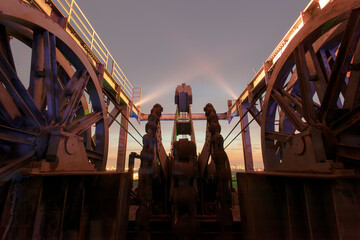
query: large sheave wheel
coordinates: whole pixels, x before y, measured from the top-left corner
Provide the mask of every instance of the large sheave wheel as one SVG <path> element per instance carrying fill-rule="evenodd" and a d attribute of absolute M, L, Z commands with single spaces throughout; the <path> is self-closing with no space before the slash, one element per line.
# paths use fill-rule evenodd
<path fill-rule="evenodd" d="M 360 48 L 359 44 L 360 30 L 359 20 L 360 16 L 360 1 L 339 0 L 331 2 L 315 16 L 306 16 L 304 24 L 287 46 L 278 60 L 268 72 L 268 80 L 261 125 L 263 159 L 265 171 L 287 171 L 330 172 L 337 168 L 357 165 L 360 158 L 359 116 L 360 92 L 359 82 L 360 72 Z"/>
<path fill-rule="evenodd" d="M 108 124 L 106 118 L 107 111 L 98 77 L 93 67 L 85 53 L 65 29 L 37 9 L 22 1 L 15 0 L 10 3 L 1 0 L 0 25 L 0 39 L 1 43 L 0 60 L 0 168 L 1 174 L 11 173 L 30 159 L 57 161 L 64 155 L 81 156 L 92 163 L 97 170 L 105 170 L 108 147 Z M 17 72 L 17 67 L 13 57 L 10 41 L 13 37 L 32 49 L 30 79 L 19 79 Z M 81 170 L 81 166 L 77 166 L 74 162 L 74 169 Z M 58 145 L 53 142 L 58 141 Z"/>

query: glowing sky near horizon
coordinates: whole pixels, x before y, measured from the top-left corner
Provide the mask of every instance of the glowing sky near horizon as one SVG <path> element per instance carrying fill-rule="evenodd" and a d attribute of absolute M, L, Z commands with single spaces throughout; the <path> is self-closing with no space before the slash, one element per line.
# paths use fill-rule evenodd
<path fill-rule="evenodd" d="M 148 114 L 155 103 L 160 103 L 164 109 L 164 113 L 175 113 L 174 94 L 176 86 L 182 83 L 191 84 L 193 95 L 192 112 L 201 114 L 206 103 L 211 102 L 218 113 L 227 111 L 227 101 L 236 99 L 254 76 L 253 68 L 259 69 L 307 5 L 309 0 L 176 0 L 101 0 L 75 0 L 78 4 L 124 72 L 134 87 L 142 87 L 141 111 Z M 251 136 L 255 167 L 262 167 L 262 163 L 259 128 L 253 123 L 251 130 Z M 232 165 L 243 165 L 241 136 L 226 150 Z M 119 126 L 114 124 L 110 130 L 109 166 L 115 166 L 117 152 Z M 205 140 L 205 122 L 194 122 L 197 152 L 200 152 Z M 164 147 L 169 151 L 173 124 L 169 122 L 161 122 Z M 239 119 L 235 117 L 229 125 L 226 121 L 221 121 L 223 137 L 227 135 Z M 141 152 L 141 147 L 128 136 L 128 154 L 132 151 Z M 144 122 L 139 126 L 134 119 L 131 120 L 144 135 Z M 141 142 L 140 136 L 129 126 L 129 131 Z M 241 130 L 237 128 L 229 138 L 230 140 Z M 24 52 L 19 45 L 19 59 Z"/>
<path fill-rule="evenodd" d="M 253 68 L 259 69 L 298 17 L 300 13 L 308 4 L 309 0 L 184 0 L 180 1 L 164 0 L 140 0 L 136 1 L 128 0 L 119 1 L 109 0 L 98 1 L 92 0 L 76 0 L 133 85 L 142 88 L 141 111 L 147 114 L 155 103 L 160 103 L 164 109 L 164 113 L 175 113 L 174 94 L 176 86 L 182 83 L 186 83 L 192 85 L 193 97 L 192 112 L 203 113 L 203 108 L 209 101 L 213 104 L 218 113 L 227 111 L 227 100 L 236 99 L 245 88 L 254 75 Z M 255 167 L 262 167 L 262 161 L 259 128 L 253 123 L 251 130 L 252 147 Z M 226 150 L 232 165 L 243 165 L 243 160 L 241 136 Z M 110 165 L 114 164 L 117 154 L 118 126 L 114 125 L 111 130 L 109 161 Z M 194 122 L 197 152 L 200 152 L 205 140 L 205 122 Z M 162 122 L 162 131 L 164 147 L 169 151 L 173 126 L 172 122 Z M 229 125 L 226 121 L 221 121 L 223 137 L 227 135 L 239 119 L 235 117 Z M 140 152 L 141 148 L 128 136 L 128 153 L 132 151 Z M 144 122 L 140 126 L 133 121 L 143 135 L 144 133 Z M 241 130 L 237 128 L 229 138 L 230 140 Z M 140 140 L 139 136 L 130 127 L 130 132 Z"/>

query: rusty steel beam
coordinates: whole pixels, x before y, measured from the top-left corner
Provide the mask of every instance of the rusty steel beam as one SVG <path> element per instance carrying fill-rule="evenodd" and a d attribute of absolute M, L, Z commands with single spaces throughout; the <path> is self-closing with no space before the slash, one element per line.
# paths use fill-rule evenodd
<path fill-rule="evenodd" d="M 30 77 L 29 92 L 38 108 L 40 109 L 42 106 L 44 78 L 45 73 L 44 72 L 44 50 L 43 35 L 40 31 L 36 30 L 33 33 L 32 49 L 32 53 L 31 68 Z"/>
<path fill-rule="evenodd" d="M 17 106 L 7 91 L 3 84 L 0 84 L 0 106 L 1 106 L 0 110 L 4 117 L 5 115 L 7 119 L 8 124 L 9 123 L 14 123 L 13 120 L 21 115 Z"/>
<path fill-rule="evenodd" d="M 305 47 L 309 50 L 309 52 L 310 56 L 315 69 L 315 72 L 317 76 L 317 78 L 314 82 L 315 88 L 316 88 L 316 92 L 318 96 L 320 103 L 322 103 L 327 85 L 327 81 L 323 72 L 322 71 L 319 61 L 319 60 L 312 45 L 308 46 Z"/>
<path fill-rule="evenodd" d="M 174 121 L 176 118 L 176 114 L 162 114 L 161 118 L 159 119 L 162 121 Z M 207 120 L 205 114 L 201 113 L 192 113 L 191 116 L 192 116 L 192 120 Z M 227 113 L 217 113 L 219 120 L 228 120 L 227 115 Z M 140 120 L 143 121 L 147 121 L 149 114 L 146 114 L 142 113 L 141 116 Z"/>
<path fill-rule="evenodd" d="M 16 69 L 12 53 L 10 45 L 10 42 L 8 37 L 6 28 L 4 25 L 0 25 L 0 41 L 1 45 L 0 46 L 0 50 L 3 54 L 8 60 L 10 64 L 16 73 Z"/>
<path fill-rule="evenodd" d="M 87 130 L 95 123 L 101 120 L 103 117 L 101 113 L 102 112 L 93 112 L 81 118 L 74 120 L 67 128 L 66 126 L 67 131 L 77 134 L 81 134 Z"/>
<path fill-rule="evenodd" d="M 120 172 L 124 172 L 125 168 L 125 163 L 127 155 L 126 154 L 127 146 L 128 124 L 129 126 L 128 121 L 130 108 L 126 105 L 127 106 L 122 107 L 121 114 L 121 118 L 120 122 L 122 127 L 120 127 L 119 133 L 118 152 L 117 158 L 116 171 Z"/>
<path fill-rule="evenodd" d="M 305 54 L 304 46 L 301 44 L 295 49 L 294 54 L 295 62 L 298 75 L 298 80 L 300 89 L 302 104 L 303 111 L 303 116 L 308 123 L 311 124 L 315 124 L 315 114 L 310 84 L 309 79 L 310 81 L 308 70 L 306 65 Z"/>
<path fill-rule="evenodd" d="M 301 116 L 290 106 L 289 102 L 285 100 L 277 90 L 273 90 L 273 94 L 271 95 L 277 103 L 281 108 L 282 111 L 286 112 L 286 114 L 289 118 L 292 123 L 298 131 L 302 131 L 306 129 L 307 125 L 306 123 L 302 121 Z"/>
<path fill-rule="evenodd" d="M 90 77 L 87 73 L 87 71 L 83 71 L 81 72 L 77 72 L 72 79 L 74 83 L 71 89 L 72 93 L 68 103 L 67 102 L 65 110 L 60 121 L 60 125 L 64 126 L 70 123 L 70 122 L 73 118 L 75 111 L 79 104 L 81 97 L 85 90 L 85 88 Z"/>
<path fill-rule="evenodd" d="M 0 72 L 1 76 L 1 80 L 6 87 L 9 93 L 18 106 L 24 111 L 31 120 L 35 123 L 37 127 L 44 126 L 46 125 L 46 119 L 34 103 L 31 97 L 21 81 L 14 70 L 11 65 L 3 54 L 0 54 L 0 66 L 1 70 Z"/>
<path fill-rule="evenodd" d="M 248 125 L 249 121 L 248 120 L 248 116 L 247 112 L 250 105 L 249 103 L 245 103 L 243 102 L 238 108 L 239 115 L 242 120 L 240 122 L 242 141 L 243 151 L 244 161 L 245 171 L 254 171 L 253 159 L 251 145 L 250 128 Z"/>
<path fill-rule="evenodd" d="M 55 36 L 47 31 L 43 31 L 44 49 L 44 77 L 46 93 L 47 117 L 48 122 L 56 121 L 57 122 L 59 118 L 59 103 L 58 94 L 57 75 L 57 66 L 56 55 Z"/>

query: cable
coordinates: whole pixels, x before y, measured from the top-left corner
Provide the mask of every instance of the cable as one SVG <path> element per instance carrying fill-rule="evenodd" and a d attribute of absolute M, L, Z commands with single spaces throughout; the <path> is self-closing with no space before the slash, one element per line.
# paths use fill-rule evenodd
<path fill-rule="evenodd" d="M 224 141 L 225 143 L 226 140 L 234 130 L 239 124 L 241 121 L 245 116 L 245 113 L 239 120 L 233 128 L 225 138 Z"/>
<path fill-rule="evenodd" d="M 117 120 L 108 112 L 109 115 L 112 119 L 113 117 L 113 120 L 119 124 L 121 128 L 122 128 L 137 142 L 142 148 L 143 146 L 129 131 Z"/>
<path fill-rule="evenodd" d="M 113 104 L 115 108 L 117 108 L 125 119 L 126 119 L 129 124 L 130 122 L 130 124 L 139 135 L 142 139 L 143 136 L 140 133 L 136 128 L 129 120 L 122 112 L 122 110 L 116 103 L 115 101 L 115 104 L 111 97 L 111 95 L 107 92 L 106 88 L 102 87 L 103 88 L 103 92 Z M 109 114 L 113 119 L 115 118 Z"/>
<path fill-rule="evenodd" d="M 119 108 L 121 115 L 122 113 L 122 116 L 126 119 L 129 124 L 130 122 L 130 124 L 139 135 L 142 139 L 143 136 L 141 134 L 136 128 L 129 120 L 122 112 Z"/>
<path fill-rule="evenodd" d="M 256 101 L 254 101 L 249 107 L 248 109 L 247 107 L 247 110 L 242 116 L 237 123 L 225 138 L 224 141 L 225 143 L 225 141 L 230 135 L 238 125 L 241 121 L 246 115 L 250 110 L 250 108 L 251 108 L 255 105 Z"/>
<path fill-rule="evenodd" d="M 263 110 L 259 111 L 253 119 L 247 124 L 246 125 L 233 139 L 229 144 L 228 143 L 224 149 L 225 150 L 238 136 L 252 123 L 259 114 L 260 116 L 260 114 L 262 111 Z"/>

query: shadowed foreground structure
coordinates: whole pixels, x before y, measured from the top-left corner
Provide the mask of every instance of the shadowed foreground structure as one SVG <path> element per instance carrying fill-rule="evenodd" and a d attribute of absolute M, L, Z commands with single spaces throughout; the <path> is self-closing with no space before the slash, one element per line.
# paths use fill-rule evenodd
<path fill-rule="evenodd" d="M 165 114 L 160 104 L 155 104 L 150 114 L 141 113 L 141 89 L 133 87 L 75 2 L 60 0 L 0 0 L 0 235 L 2 239 L 236 239 L 360 239 L 360 134 L 360 82 L 360 0 L 312 0 L 274 51 L 235 102 L 229 101 L 227 112 L 217 113 L 211 104 L 206 105 L 203 113 L 191 113 L 192 88 L 184 83 L 175 89 L 176 114 Z M 239 115 L 240 133 L 242 138 L 245 172 L 237 172 L 237 189 L 232 187 L 229 160 L 225 151 L 235 138 L 224 146 L 219 120 L 230 120 Z M 29 81 L 19 78 L 9 42 L 15 38 L 32 49 L 30 77 Z M 129 171 L 125 172 L 127 137 L 136 138 L 128 132 L 129 117 L 147 121 L 141 152 L 129 155 Z M 116 173 L 106 171 L 109 135 L 109 127 L 114 123 L 121 125 Z M 252 122 L 260 126 L 264 171 L 254 172 L 249 126 Z M 171 153 L 166 153 L 162 143 L 161 120 L 174 120 Z M 198 156 L 193 123 L 196 119 L 206 121 L 205 144 Z M 135 159 L 141 160 L 138 185 L 133 179 Z"/>

